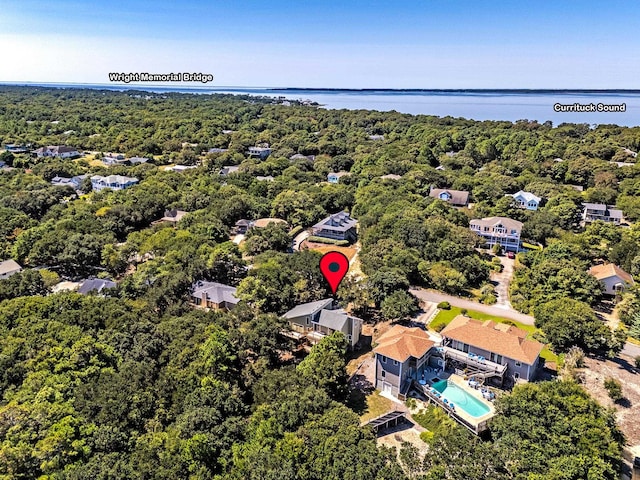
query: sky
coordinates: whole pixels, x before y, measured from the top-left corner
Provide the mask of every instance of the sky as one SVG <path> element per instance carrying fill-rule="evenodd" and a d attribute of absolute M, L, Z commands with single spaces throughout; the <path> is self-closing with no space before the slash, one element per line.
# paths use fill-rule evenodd
<path fill-rule="evenodd" d="M 208 73 L 215 77 L 207 86 L 342 88 L 563 88 L 640 89 L 640 38 L 635 27 L 640 19 L 640 1 L 554 1 L 420 0 L 416 1 L 308 0 L 289 1 L 197 0 L 113 0 L 106 2 L 71 0 L 2 0 L 0 15 L 0 82 L 23 82 L 109 83 L 109 72 Z"/>

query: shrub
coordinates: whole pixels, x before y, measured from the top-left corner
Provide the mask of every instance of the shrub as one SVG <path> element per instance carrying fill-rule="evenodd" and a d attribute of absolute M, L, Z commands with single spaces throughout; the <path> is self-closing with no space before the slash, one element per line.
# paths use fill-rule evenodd
<path fill-rule="evenodd" d="M 636 368 L 640 368 L 640 356 L 636 356 L 635 359 L 635 364 Z"/>
<path fill-rule="evenodd" d="M 351 243 L 345 240 L 338 240 L 330 239 L 322 237 L 315 236 L 311 236 L 306 239 L 310 242 L 312 242 L 332 245 L 339 246 L 347 246 Z"/>
<path fill-rule="evenodd" d="M 407 399 L 405 402 L 406 407 L 410 409 L 415 409 L 417 405 L 417 403 L 415 399 L 413 398 L 407 398 Z"/>
<path fill-rule="evenodd" d="M 492 305 L 496 303 L 497 302 L 497 298 L 496 296 L 492 294 L 489 294 L 484 296 L 480 299 L 481 301 L 481 303 L 488 305 Z"/>
<path fill-rule="evenodd" d="M 468 310 L 466 308 L 462 308 L 460 312 L 463 316 L 467 316 Z"/>
<path fill-rule="evenodd" d="M 615 402 L 620 401 L 623 397 L 622 392 L 622 388 L 620 382 L 610 377 L 604 380 L 604 386 L 606 390 L 607 390 L 610 398 Z"/>
<path fill-rule="evenodd" d="M 439 323 L 434 329 L 435 331 L 439 333 L 440 332 L 446 327 L 446 324 L 442 323 Z"/>
<path fill-rule="evenodd" d="M 288 235 L 292 238 L 293 238 L 303 231 L 303 227 L 299 225 L 298 225 L 288 232 Z"/>
<path fill-rule="evenodd" d="M 449 302 L 445 301 L 438 303 L 437 306 L 438 309 L 446 310 L 450 310 L 451 306 Z"/>

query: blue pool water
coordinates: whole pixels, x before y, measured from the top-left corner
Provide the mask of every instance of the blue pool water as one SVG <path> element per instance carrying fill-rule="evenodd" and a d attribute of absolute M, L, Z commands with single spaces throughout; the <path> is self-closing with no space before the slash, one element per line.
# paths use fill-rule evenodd
<path fill-rule="evenodd" d="M 442 398 L 446 399 L 454 404 L 456 408 L 460 408 L 473 417 L 480 417 L 490 412 L 490 408 L 478 399 L 468 393 L 463 389 L 454 384 L 448 384 L 447 380 L 442 380 L 432 385 L 433 388 L 442 394 Z"/>

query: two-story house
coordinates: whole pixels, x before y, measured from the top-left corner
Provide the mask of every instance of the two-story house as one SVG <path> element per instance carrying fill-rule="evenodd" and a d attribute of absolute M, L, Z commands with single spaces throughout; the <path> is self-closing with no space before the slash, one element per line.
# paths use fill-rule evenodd
<path fill-rule="evenodd" d="M 91 180 L 93 191 L 99 192 L 105 189 L 122 190 L 134 185 L 140 181 L 137 178 L 118 175 L 111 175 L 107 176 L 93 175 Z"/>
<path fill-rule="evenodd" d="M 230 310 L 236 306 L 240 301 L 236 296 L 236 288 L 234 287 L 215 282 L 199 281 L 192 286 L 191 293 L 191 303 L 197 307 L 205 309 L 221 310 Z"/>
<path fill-rule="evenodd" d="M 470 229 L 475 233 L 485 239 L 489 247 L 498 244 L 507 251 L 519 252 L 521 246 L 520 239 L 523 226 L 521 222 L 505 217 L 489 217 L 487 218 L 470 220 Z"/>
<path fill-rule="evenodd" d="M 582 219 L 584 223 L 590 223 L 599 220 L 617 225 L 621 223 L 623 216 L 623 212 L 610 206 L 603 204 L 583 203 Z"/>
<path fill-rule="evenodd" d="M 63 159 L 79 157 L 80 155 L 79 151 L 75 148 L 62 145 L 57 146 L 52 146 L 42 147 L 37 149 L 32 152 L 37 158 L 50 157 L 55 157 Z"/>
<path fill-rule="evenodd" d="M 468 206 L 469 191 L 461 191 L 449 189 L 438 189 L 432 187 L 430 190 L 429 196 L 440 200 L 449 203 L 454 206 Z"/>
<path fill-rule="evenodd" d="M 469 375 L 473 375 L 479 378 L 499 378 L 501 384 L 507 376 L 513 382 L 521 379 L 529 381 L 535 378 L 541 366 L 540 354 L 545 345 L 537 341 L 527 338 L 528 332 L 505 323 L 497 323 L 491 320 L 481 321 L 458 315 L 441 332 L 443 343 L 443 351 L 447 367 L 463 370 Z"/>
<path fill-rule="evenodd" d="M 267 147 L 259 147 L 255 146 L 253 147 L 249 147 L 247 153 L 248 156 L 253 157 L 257 157 L 263 160 L 267 158 L 272 152 L 271 148 Z"/>
<path fill-rule="evenodd" d="M 342 332 L 347 339 L 350 348 L 354 348 L 360 339 L 363 321 L 357 317 L 353 317 L 343 310 L 339 308 L 332 298 L 299 305 L 285 313 L 283 317 L 288 320 L 293 335 L 299 338 L 304 337 L 312 343 L 316 343 L 326 336 L 338 331 Z"/>
<path fill-rule="evenodd" d="M 334 240 L 346 240 L 352 242 L 356 241 L 357 235 L 356 229 L 357 221 L 351 218 L 348 213 L 343 211 L 332 215 L 322 220 L 313 226 L 312 229 L 313 235 Z"/>
<path fill-rule="evenodd" d="M 506 195 L 513 197 L 517 205 L 521 208 L 529 210 L 536 211 L 539 207 L 542 201 L 542 198 L 537 196 L 532 193 L 521 190 L 516 193 L 512 195 Z"/>
<path fill-rule="evenodd" d="M 435 345 L 425 331 L 416 327 L 412 328 L 396 325 L 377 339 L 378 345 L 374 348 L 375 360 L 375 387 L 382 392 L 404 399 L 412 381 L 422 379 L 430 357 L 435 351 L 431 349 Z"/>

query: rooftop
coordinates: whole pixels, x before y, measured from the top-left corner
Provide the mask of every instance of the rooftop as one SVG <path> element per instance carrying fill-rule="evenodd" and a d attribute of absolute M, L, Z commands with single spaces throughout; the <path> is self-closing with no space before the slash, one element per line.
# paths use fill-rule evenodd
<path fill-rule="evenodd" d="M 589 273 L 597 279 L 600 280 L 616 276 L 620 278 L 629 284 L 634 284 L 633 277 L 618 266 L 612 263 L 607 264 L 603 264 L 594 266 L 589 269 Z"/>
<path fill-rule="evenodd" d="M 412 328 L 396 325 L 378 339 L 378 346 L 373 350 L 377 354 L 383 355 L 397 361 L 402 362 L 406 361 L 409 357 L 420 358 L 430 350 L 435 344 L 429 337 L 425 331 L 417 327 Z"/>
<path fill-rule="evenodd" d="M 442 336 L 462 342 L 529 365 L 533 365 L 544 347 L 543 343 L 533 340 L 527 339 L 527 332 L 523 330 L 504 323 L 497 323 L 491 320 L 483 321 L 476 320 L 458 314 L 441 333 Z"/>
<path fill-rule="evenodd" d="M 237 289 L 234 287 L 215 282 L 200 281 L 192 286 L 192 297 L 196 297 L 201 298 L 204 294 L 208 300 L 214 303 L 219 304 L 223 302 L 230 304 L 236 305 L 239 301 L 235 294 Z"/>
<path fill-rule="evenodd" d="M 4 275 L 8 273 L 17 272 L 21 270 L 22 268 L 18 263 L 11 259 L 8 260 L 0 262 L 0 275 Z"/>
<path fill-rule="evenodd" d="M 532 193 L 521 190 L 512 195 L 508 195 L 515 198 L 520 197 L 524 199 L 527 203 L 533 200 L 539 203 L 542 199 Z"/>
<path fill-rule="evenodd" d="M 464 205 L 468 203 L 469 191 L 461 191 L 449 189 L 443 189 L 431 188 L 430 191 L 429 196 L 433 198 L 440 198 L 441 193 L 447 193 L 450 197 L 451 203 L 457 204 Z"/>
<path fill-rule="evenodd" d="M 343 211 L 329 216 L 324 219 L 313 226 L 313 229 L 321 229 L 326 230 L 341 231 L 343 232 L 355 227 L 357 225 L 357 221 L 351 218 L 348 213 Z"/>
<path fill-rule="evenodd" d="M 284 314 L 283 317 L 287 319 L 310 315 L 312 315 L 320 311 L 333 304 L 333 299 L 329 298 L 313 302 L 302 304 L 295 307 Z"/>
<path fill-rule="evenodd" d="M 118 285 L 116 283 L 109 279 L 88 278 L 82 282 L 78 289 L 78 293 L 85 295 L 93 291 L 98 291 L 96 292 L 100 293 L 105 289 L 114 288 Z"/>
<path fill-rule="evenodd" d="M 470 221 L 471 226 L 472 225 L 488 226 L 495 227 L 501 225 L 509 229 L 515 229 L 520 231 L 523 227 L 523 223 L 506 217 L 488 217 L 486 218 L 478 219 L 474 219 Z"/>

